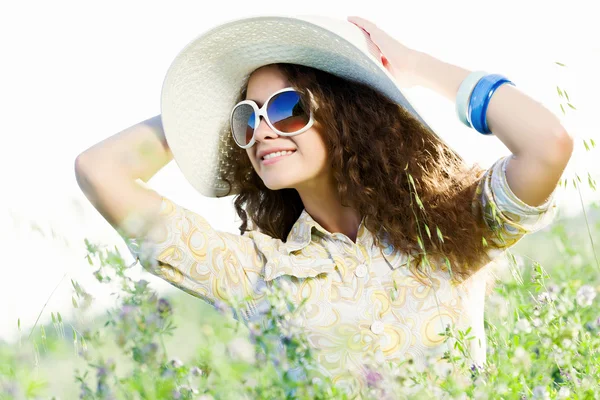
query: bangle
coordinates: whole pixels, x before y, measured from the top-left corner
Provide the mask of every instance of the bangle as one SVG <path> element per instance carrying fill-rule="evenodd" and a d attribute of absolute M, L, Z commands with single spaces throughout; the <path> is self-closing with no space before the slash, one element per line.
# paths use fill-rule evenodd
<path fill-rule="evenodd" d="M 498 74 L 491 74 L 482 78 L 476 85 L 470 99 L 468 109 L 468 118 L 473 128 L 482 134 L 489 134 L 493 133 L 489 129 L 486 116 L 489 103 L 493 95 L 497 88 L 506 83 L 513 85 L 515 84 L 503 76 Z"/>
<path fill-rule="evenodd" d="M 474 88 L 480 79 L 487 75 L 487 72 L 483 71 L 473 71 L 464 79 L 459 88 L 456 97 L 456 113 L 460 121 L 465 125 L 470 128 L 472 128 L 472 126 L 468 119 L 467 114 L 468 107 L 470 98 Z"/>

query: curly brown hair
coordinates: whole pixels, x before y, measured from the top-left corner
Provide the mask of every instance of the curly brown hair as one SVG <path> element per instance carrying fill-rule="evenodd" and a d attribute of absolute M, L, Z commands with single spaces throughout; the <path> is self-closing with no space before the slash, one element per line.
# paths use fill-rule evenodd
<path fill-rule="evenodd" d="M 376 246 L 385 234 L 388 242 L 397 250 L 406 252 L 412 256 L 411 270 L 421 276 L 430 268 L 449 269 L 455 281 L 462 281 L 490 261 L 485 249 L 493 234 L 485 225 L 478 210 L 472 210 L 472 203 L 476 187 L 484 170 L 476 164 L 470 167 L 432 131 L 405 109 L 368 86 L 347 80 L 318 69 L 296 64 L 274 63 L 287 77 L 290 85 L 300 92 L 304 103 L 309 104 L 306 88 L 310 91 L 319 106 L 313 113 L 325 141 L 333 175 L 341 197 L 364 218 L 364 226 L 373 234 Z M 244 149 L 235 146 L 230 131 L 228 136 L 234 150 L 228 154 L 225 164 L 231 167 L 225 180 L 239 190 L 234 202 L 235 209 L 241 220 L 240 233 L 255 229 L 284 241 L 304 208 L 301 198 L 295 189 L 272 190 L 266 187 L 254 169 Z M 237 101 L 246 99 L 247 83 L 241 88 Z"/>

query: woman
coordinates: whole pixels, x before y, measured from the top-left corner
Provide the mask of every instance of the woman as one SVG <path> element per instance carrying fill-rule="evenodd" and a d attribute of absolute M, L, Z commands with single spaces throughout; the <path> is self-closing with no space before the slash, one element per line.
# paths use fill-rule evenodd
<path fill-rule="evenodd" d="M 261 311 L 268 306 L 262 289 L 281 282 L 298 304 L 304 300 L 301 325 L 325 374 L 354 395 L 365 387 L 366 364 L 412 359 L 419 368 L 438 361 L 449 346 L 440 334 L 448 326 L 463 330 L 471 326 L 474 337 L 468 350 L 474 362 L 483 364 L 486 350 L 483 317 L 485 274 L 475 274 L 523 236 L 550 224 L 556 210 L 554 191 L 573 149 L 573 140 L 553 114 L 504 79 L 466 70 L 406 47 L 367 20 L 353 17 L 342 23 L 321 18 L 310 21 L 277 17 L 239 21 L 213 30 L 186 47 L 173 64 L 163 87 L 162 115 L 140 123 L 92 147 L 78 157 L 76 167 L 79 184 L 94 206 L 126 238 L 137 238 L 139 243 L 127 243 L 145 268 L 174 285 L 212 304 L 243 299 L 241 310 L 244 321 L 261 321 Z M 485 171 L 468 165 L 424 122 L 395 84 L 426 86 L 456 102 L 460 120 L 477 131 L 494 134 L 513 152 Z M 235 208 L 242 221 L 239 235 L 213 230 L 203 217 L 134 182 L 138 178 L 146 181 L 171 159 L 173 154 L 184 174 L 201 193 L 215 197 L 235 194 Z M 236 62 L 212 67 L 227 54 L 223 46 L 235 47 Z M 239 77 L 238 97 L 234 99 L 221 85 Z M 249 74 L 241 74 L 245 48 L 251 54 Z M 199 63 L 194 54 L 211 55 L 213 63 Z M 251 32 L 254 39 L 272 35 L 260 43 L 242 41 Z M 145 142 L 147 157 L 133 151 Z M 345 64 L 324 62 L 343 55 Z M 214 101 L 195 101 L 201 92 Z M 198 120 L 215 128 L 200 128 Z M 209 143 L 219 143 L 216 153 Z"/>

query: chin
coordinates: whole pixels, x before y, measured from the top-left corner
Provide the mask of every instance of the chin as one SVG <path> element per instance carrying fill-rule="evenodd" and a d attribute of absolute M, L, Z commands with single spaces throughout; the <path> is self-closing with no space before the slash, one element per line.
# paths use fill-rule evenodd
<path fill-rule="evenodd" d="M 263 179 L 265 186 L 271 190 L 279 190 L 283 189 L 292 188 L 292 186 L 289 182 L 277 181 L 264 181 Z"/>

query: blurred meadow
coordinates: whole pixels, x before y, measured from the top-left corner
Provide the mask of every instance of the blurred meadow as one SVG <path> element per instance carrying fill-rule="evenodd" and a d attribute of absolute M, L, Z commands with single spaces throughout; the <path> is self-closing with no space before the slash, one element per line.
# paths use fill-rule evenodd
<path fill-rule="evenodd" d="M 262 12 L 297 13 L 297 4 L 265 0 L 257 3 L 215 4 L 210 10 L 195 2 L 109 1 L 93 6 L 74 1 L 38 2 L 32 14 L 29 3 L 0 6 L 0 41 L 9 61 L 2 66 L 0 104 L 10 145 L 0 161 L 4 203 L 0 208 L 0 239 L 4 245 L 5 266 L 0 288 L 3 306 L 0 323 L 0 399 L 221 399 L 344 398 L 329 381 L 312 373 L 313 358 L 302 333 L 289 324 L 293 310 L 281 290 L 273 290 L 269 327 L 239 325 L 223 305 L 212 305 L 172 288 L 133 263 L 130 255 L 122 253 L 123 242 L 86 201 L 75 182 L 72 165 L 79 152 L 127 126 L 159 113 L 160 83 L 175 53 L 204 28 L 230 19 Z M 344 3 L 346 5 L 308 0 L 302 12 L 333 16 L 364 15 L 409 45 L 468 68 L 501 71 L 558 115 L 576 139 L 576 148 L 560 186 L 562 200 L 558 220 L 542 231 L 526 237 L 511 249 L 505 267 L 497 271 L 499 282 L 485 302 L 485 325 L 488 345 L 486 366 L 471 363 L 461 344 L 469 340 L 469 332 L 443 332 L 458 343 L 447 355 L 458 373 L 441 377 L 435 369 L 417 374 L 408 363 L 369 373 L 367 398 L 546 399 L 600 399 L 600 238 L 600 203 L 596 184 L 600 171 L 597 121 L 600 57 L 597 24 L 589 2 L 507 1 L 500 4 L 466 0 L 454 2 L 398 2 L 404 13 L 382 1 Z M 457 122 L 452 104 L 418 88 L 408 92 L 434 127 L 448 132 L 445 139 L 469 161 L 489 165 L 508 150 L 496 139 L 480 137 Z M 238 225 L 229 200 L 204 199 L 192 190 L 172 163 L 151 180 L 152 187 L 186 207 L 202 213 L 216 229 L 234 232 Z M 457 21 L 481 21 L 485 17 L 510 24 L 506 31 L 495 25 L 483 34 L 473 34 L 471 25 Z M 293 380 L 288 372 L 299 368 L 307 376 Z M 427 16 L 427 25 L 412 16 Z"/>

